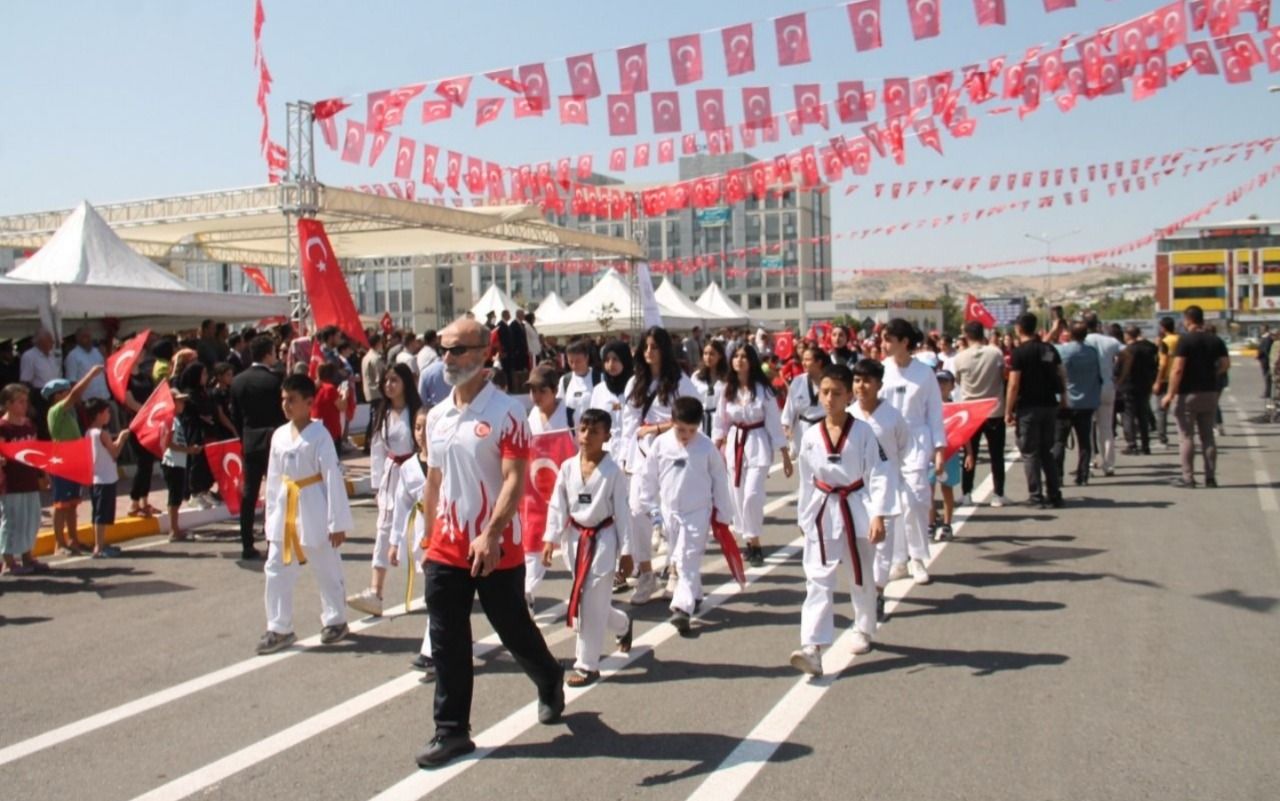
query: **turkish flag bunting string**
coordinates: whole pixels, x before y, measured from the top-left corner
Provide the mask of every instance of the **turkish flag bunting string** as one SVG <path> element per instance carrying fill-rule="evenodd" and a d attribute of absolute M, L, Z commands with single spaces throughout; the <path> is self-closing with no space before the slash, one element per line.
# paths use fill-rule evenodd
<path fill-rule="evenodd" d="M 171 389 L 167 381 L 161 381 L 131 421 L 129 428 L 137 442 L 158 458 L 162 458 L 164 450 L 163 444 L 175 414 L 175 405 Z"/>
<path fill-rule="evenodd" d="M 0 441 L 0 456 L 69 481 L 88 486 L 93 483 L 93 448 L 91 438 L 86 436 L 75 440 L 56 442 L 32 439 L 28 440 Z"/>
<path fill-rule="evenodd" d="M 106 360 L 105 369 L 107 383 L 112 395 L 118 403 L 125 404 L 127 395 L 129 379 L 137 362 L 143 353 L 151 333 L 149 329 L 136 335 L 115 350 Z"/>
<path fill-rule="evenodd" d="M 301 218 L 297 225 L 302 281 L 317 329 L 334 324 L 354 343 L 369 347 L 364 331 L 337 258 L 325 231 L 323 223 L 315 219 Z"/>
<path fill-rule="evenodd" d="M 240 439 L 230 439 L 206 443 L 204 447 L 204 455 L 218 487 L 220 496 L 232 516 L 238 516 L 240 511 L 244 471 L 242 447 Z"/>

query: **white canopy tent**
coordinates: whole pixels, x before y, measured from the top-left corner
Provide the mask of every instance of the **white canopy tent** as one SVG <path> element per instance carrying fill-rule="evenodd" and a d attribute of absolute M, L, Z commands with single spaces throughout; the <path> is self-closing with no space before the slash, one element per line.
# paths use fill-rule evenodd
<path fill-rule="evenodd" d="M 549 294 L 535 310 L 535 320 L 538 325 L 555 321 L 560 318 L 569 307 L 554 290 Z"/>
<path fill-rule="evenodd" d="M 655 292 L 656 298 L 664 321 L 669 328 L 684 329 L 691 329 L 695 326 L 706 327 L 709 321 L 715 324 L 717 318 L 696 304 L 682 293 L 668 278 L 664 277 Z"/>
<path fill-rule="evenodd" d="M 495 284 L 491 284 L 471 310 L 477 320 L 483 322 L 491 311 L 499 320 L 503 311 L 509 312 L 513 318 L 516 312 L 520 307 L 499 287 Z"/>
<path fill-rule="evenodd" d="M 66 321 L 111 317 L 129 321 L 130 328 L 187 326 L 206 318 L 228 321 L 256 320 L 290 314 L 288 297 L 203 292 L 131 250 L 86 201 L 74 210 L 42 248 L 8 276 L 46 286 L 55 327 Z M 38 317 L 38 310 L 32 307 L 29 317 Z"/>
<path fill-rule="evenodd" d="M 590 290 L 567 308 L 559 318 L 537 326 L 543 336 L 558 336 L 627 330 L 630 326 L 633 299 L 628 281 L 613 270 L 606 270 Z M 655 294 L 664 327 L 674 330 L 688 330 L 695 326 L 702 326 L 709 316 L 684 299 L 688 306 L 664 303 L 660 294 L 661 287 Z M 670 291 L 683 298 L 675 287 L 668 284 Z"/>
<path fill-rule="evenodd" d="M 709 315 L 710 325 L 725 326 L 743 326 L 751 323 L 751 319 L 747 312 L 725 294 L 718 284 L 713 282 L 703 291 L 696 301 L 696 305 L 705 311 Z"/>
<path fill-rule="evenodd" d="M 34 321 L 38 320 L 38 325 L 51 331 L 55 330 L 50 304 L 50 289 L 48 285 L 0 277 L 0 337 L 24 337 L 36 333 L 32 330 Z"/>

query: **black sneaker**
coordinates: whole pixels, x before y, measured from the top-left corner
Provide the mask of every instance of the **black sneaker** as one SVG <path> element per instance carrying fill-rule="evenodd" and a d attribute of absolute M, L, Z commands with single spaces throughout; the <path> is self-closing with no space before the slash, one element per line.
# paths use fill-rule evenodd
<path fill-rule="evenodd" d="M 336 625 L 323 627 L 320 637 L 320 643 L 325 645 L 337 643 L 345 638 L 349 635 L 349 629 L 348 624 L 344 623 Z"/>
<path fill-rule="evenodd" d="M 617 643 L 619 651 L 623 653 L 628 653 L 632 650 L 634 627 L 634 620 L 628 616 L 628 623 L 626 632 L 624 634 L 617 636 Z"/>
<path fill-rule="evenodd" d="M 1064 497 L 1060 495 L 1051 499 L 1049 503 L 1052 507 L 1056 509 L 1060 509 L 1065 507 L 1065 502 Z"/>
<path fill-rule="evenodd" d="M 691 632 L 690 618 L 689 614 L 679 609 L 673 611 L 669 621 L 677 630 L 682 636 L 687 635 Z"/>
<path fill-rule="evenodd" d="M 752 545 L 748 547 L 748 562 L 750 566 L 756 568 L 764 566 L 765 562 L 763 551 L 761 546 L 757 545 Z"/>
<path fill-rule="evenodd" d="M 558 669 L 556 684 L 549 698 L 544 699 L 540 697 L 538 707 L 538 721 L 545 725 L 553 724 L 559 721 L 565 708 L 565 695 L 564 691 L 565 671 L 561 665 Z"/>
<path fill-rule="evenodd" d="M 437 734 L 417 756 L 416 761 L 419 767 L 426 768 L 440 766 L 458 757 L 475 751 L 476 745 L 467 734 L 445 735 Z"/>
<path fill-rule="evenodd" d="M 432 675 L 435 673 L 435 664 L 433 658 L 427 655 L 419 653 L 411 663 L 413 669 Z"/>
<path fill-rule="evenodd" d="M 296 640 L 295 634 L 291 632 L 282 634 L 274 632 L 268 630 L 260 640 L 256 648 L 257 655 L 268 655 L 279 651 L 292 645 Z"/>
<path fill-rule="evenodd" d="M 1215 478 L 1206 478 L 1204 482 L 1206 488 L 1217 488 L 1218 484 Z"/>
<path fill-rule="evenodd" d="M 876 601 L 876 614 L 877 622 L 881 624 L 887 622 L 887 616 L 885 606 L 885 599 L 883 594 L 877 594 Z"/>

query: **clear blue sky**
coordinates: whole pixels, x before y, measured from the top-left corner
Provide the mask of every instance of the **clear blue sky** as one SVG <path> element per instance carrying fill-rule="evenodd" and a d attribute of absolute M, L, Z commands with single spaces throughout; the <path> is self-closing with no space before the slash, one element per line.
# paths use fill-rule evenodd
<path fill-rule="evenodd" d="M 0 214 L 68 207 L 83 198 L 99 203 L 255 184 L 265 179 L 258 151 L 250 0 L 209 2 L 18 0 L 0 8 L 5 38 L 0 54 L 5 123 L 0 126 Z M 1162 4 L 1156 0 L 1079 0 L 1079 8 L 1046 15 L 1039 0 L 1008 0 L 1008 26 L 977 28 L 970 0 L 943 0 L 943 34 L 934 40 L 912 40 L 903 0 L 885 0 L 884 48 L 868 53 L 855 52 L 843 8 L 798 2 L 653 0 L 637 3 L 536 2 L 366 2 L 266 0 L 265 50 L 274 78 L 272 136 L 284 140 L 284 103 L 291 99 L 317 99 L 650 42 L 650 86 L 671 88 L 665 41 L 669 37 L 808 9 L 813 63 L 784 69 L 774 65 L 772 24 L 756 24 L 756 74 L 725 78 L 718 33 L 703 37 L 708 76 L 699 86 L 725 86 L 733 110 L 740 86 L 774 83 L 774 112 L 791 108 L 791 83 L 927 74 L 1135 17 Z M 1251 83 L 1230 87 L 1218 77 L 1189 76 L 1141 104 L 1121 95 L 1083 103 L 1066 115 L 1050 103 L 1029 118 L 979 116 L 978 132 L 967 141 L 944 137 L 945 157 L 910 144 L 905 168 L 880 162 L 863 184 L 1001 172 L 1120 159 L 1280 133 L 1280 95 L 1266 92 L 1279 78 L 1259 67 Z M 1088 250 L 1134 239 L 1222 194 L 1280 158 L 1280 149 L 1269 157 L 1162 184 L 1158 190 L 1113 199 L 1095 187 L 1090 205 L 1009 214 L 989 222 L 837 244 L 835 267 L 943 264 L 1034 255 L 1043 251 L 1023 234 L 1083 230 L 1061 249 Z M 513 165 L 593 151 L 599 169 L 619 140 L 607 136 L 602 101 L 593 102 L 591 128 L 560 127 L 555 121 L 511 120 L 509 103 L 502 122 L 474 130 L 472 105 L 448 123 L 422 127 L 411 112 L 403 134 Z M 833 192 L 832 227 L 840 231 L 956 212 L 1041 192 L 940 194 L 909 201 L 876 201 L 867 185 L 852 197 Z M 393 151 L 371 169 L 351 169 L 321 147 L 320 178 L 335 185 L 391 180 Z M 1280 186 L 1274 185 L 1214 217 L 1280 216 Z M 617 79 L 612 56 L 596 56 L 606 93 Z M 562 62 L 547 66 L 556 93 L 567 93 Z M 763 155 L 823 138 L 813 135 L 759 148 Z M 506 91 L 481 78 L 471 96 L 506 95 Z M 693 129 L 692 87 L 685 88 L 684 129 Z M 675 174 L 654 169 L 630 177 L 658 181 Z"/>

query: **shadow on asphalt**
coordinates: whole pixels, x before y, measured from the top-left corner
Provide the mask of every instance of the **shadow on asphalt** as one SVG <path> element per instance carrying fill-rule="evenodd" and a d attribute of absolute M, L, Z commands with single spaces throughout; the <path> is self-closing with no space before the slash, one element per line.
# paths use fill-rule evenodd
<path fill-rule="evenodd" d="M 1217 592 L 1194 596 L 1199 599 L 1222 604 L 1258 613 L 1268 614 L 1276 605 L 1280 603 L 1280 599 L 1269 596 L 1249 596 L 1236 589 L 1230 589 Z"/>
<path fill-rule="evenodd" d="M 854 677 L 900 670 L 914 666 L 955 667 L 971 668 L 975 677 L 989 676 L 997 673 L 1046 666 L 1060 666 L 1070 659 L 1066 654 L 978 650 L 972 651 L 932 648 L 923 648 L 877 643 L 870 656 L 856 660 L 851 666 L 841 673 L 841 677 Z M 878 658 L 887 654 L 891 658 Z"/>
<path fill-rule="evenodd" d="M 644 760 L 659 762 L 690 763 L 681 770 L 670 769 L 644 777 L 639 783 L 639 787 L 657 787 L 710 774 L 736 748 L 752 741 L 722 734 L 692 731 L 667 731 L 644 733 L 620 733 L 602 720 L 599 712 L 579 712 L 564 716 L 563 723 L 569 731 L 548 742 L 522 744 L 499 748 L 488 759 L 556 759 L 573 760 L 596 757 L 631 761 Z M 814 750 L 808 746 L 785 741 L 770 757 L 770 763 L 787 762 L 811 755 Z M 690 708 L 691 724 L 703 711 Z M 795 674 L 788 665 L 787 675 Z M 614 795 L 602 789 L 602 795 Z"/>
<path fill-rule="evenodd" d="M 1150 580 L 1130 578 L 1109 573 L 1089 573 L 1066 571 L 1037 571 L 1026 570 L 1010 572 L 975 572 L 934 575 L 933 584 L 951 584 L 976 588 L 1055 582 L 1071 583 L 1096 581 L 1110 579 L 1129 584 L 1155 589 L 1165 589 L 1162 584 Z"/>
<path fill-rule="evenodd" d="M 33 616 L 10 618 L 0 614 L 0 627 L 30 625 L 45 622 L 49 622 L 53 618 L 45 617 L 37 617 Z"/>
<path fill-rule="evenodd" d="M 1057 546 L 1032 545 L 1002 554 L 982 556 L 987 560 L 1004 562 L 1013 565 L 1027 565 L 1051 563 L 1060 561 L 1086 558 L 1108 552 L 1104 549 Z"/>
<path fill-rule="evenodd" d="M 933 615 L 984 612 L 1028 612 L 1059 611 L 1066 608 L 1065 603 L 1046 601 L 1042 602 L 1011 599 L 993 599 L 981 598 L 969 593 L 960 593 L 951 598 L 939 599 L 907 596 L 899 600 L 899 606 L 892 614 L 892 620 Z M 925 608 L 902 611 L 902 605 L 920 606 Z"/>

